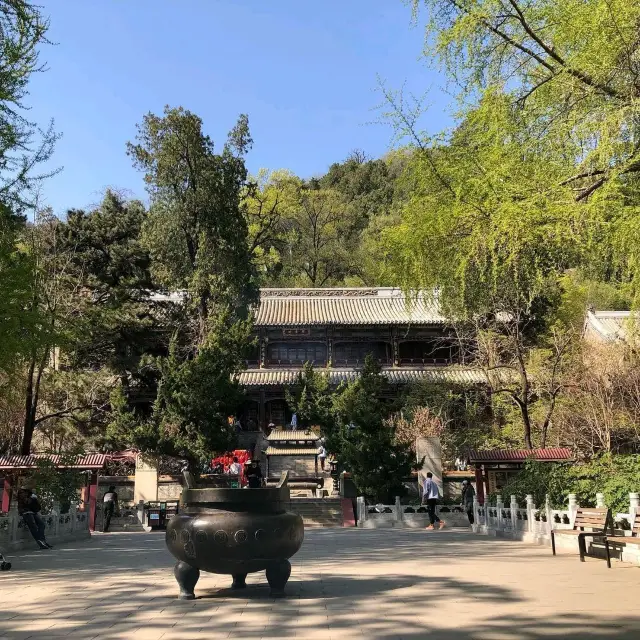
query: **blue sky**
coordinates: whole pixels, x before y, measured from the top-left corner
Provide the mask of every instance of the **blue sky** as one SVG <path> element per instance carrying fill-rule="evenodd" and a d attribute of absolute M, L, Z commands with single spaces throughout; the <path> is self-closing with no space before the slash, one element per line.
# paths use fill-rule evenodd
<path fill-rule="evenodd" d="M 50 38 L 58 44 L 41 52 L 50 70 L 35 77 L 30 89 L 31 118 L 43 123 L 53 116 L 57 130 L 63 134 L 52 163 L 64 170 L 45 184 L 45 199 L 59 216 L 68 208 L 90 206 L 108 186 L 126 190 L 137 197 L 144 197 L 143 182 L 126 155 L 125 143 L 135 137 L 135 126 L 148 111 L 161 112 L 165 104 L 186 107 L 203 118 L 205 131 L 220 145 L 240 112 L 248 113 L 255 145 L 248 160 L 250 170 L 287 168 L 304 177 L 322 174 L 332 162 L 343 160 L 355 147 L 377 157 L 387 151 L 392 140 L 391 127 L 372 123 L 381 118 L 375 107 L 382 101 L 376 87 L 378 74 L 388 85 L 421 94 L 430 89 L 430 110 L 424 126 L 434 132 L 449 124 L 449 97 L 438 89 L 445 83 L 422 59 L 423 28 L 411 26 L 411 11 L 402 0 L 198 0 L 39 0 L 51 20 Z"/>

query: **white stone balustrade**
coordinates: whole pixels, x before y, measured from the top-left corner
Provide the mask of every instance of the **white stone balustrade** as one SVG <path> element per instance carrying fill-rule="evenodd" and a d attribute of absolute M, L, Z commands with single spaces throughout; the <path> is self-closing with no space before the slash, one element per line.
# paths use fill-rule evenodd
<path fill-rule="evenodd" d="M 505 507 L 502 496 L 497 494 L 495 505 L 481 505 L 474 499 L 475 523 L 472 528 L 475 533 L 485 535 L 511 538 L 539 544 L 550 545 L 550 533 L 552 529 L 572 529 L 579 505 L 575 494 L 569 494 L 567 509 L 552 509 L 547 495 L 543 508 L 537 508 L 531 495 L 526 496 L 526 506 L 519 507 L 515 496 L 510 496 L 509 506 Z M 630 528 L 636 513 L 640 508 L 640 493 L 629 493 L 629 512 L 613 514 L 616 535 L 631 535 Z M 635 563 L 640 561 L 640 549 L 635 545 L 627 545 L 629 549 L 623 548 L 622 559 Z M 576 543 L 574 539 L 566 536 L 561 536 L 555 539 L 558 546 L 573 547 Z M 606 507 L 604 494 L 598 493 L 595 497 L 595 504 L 601 508 Z"/>
<path fill-rule="evenodd" d="M 58 505 L 54 506 L 50 513 L 40 513 L 46 525 L 45 531 L 46 539 L 53 545 L 61 542 L 81 539 L 90 537 L 89 524 L 89 515 L 88 510 L 80 511 L 73 505 L 66 514 L 61 514 Z M 26 524 L 16 510 L 11 510 L 7 514 L 0 516 L 0 551 L 7 553 L 25 548 L 30 548 L 36 545 Z"/>
<path fill-rule="evenodd" d="M 362 528 L 423 528 L 429 524 L 428 515 L 425 508 L 400 504 L 400 498 L 396 497 L 394 505 L 374 504 L 367 505 L 364 497 L 360 496 L 356 501 L 357 527 Z M 466 512 L 460 506 L 444 505 L 438 505 L 438 511 L 439 517 L 446 522 L 448 526 L 463 527 L 470 527 Z"/>

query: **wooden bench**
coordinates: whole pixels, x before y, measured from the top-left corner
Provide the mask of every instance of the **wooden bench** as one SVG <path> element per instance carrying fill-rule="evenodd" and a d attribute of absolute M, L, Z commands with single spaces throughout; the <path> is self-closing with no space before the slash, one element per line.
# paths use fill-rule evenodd
<path fill-rule="evenodd" d="M 578 538 L 580 557 L 580 561 L 585 562 L 586 546 L 585 540 L 587 537 L 604 539 L 607 534 L 607 528 L 613 535 L 613 524 L 610 510 L 606 508 L 578 508 L 572 529 L 557 529 L 551 530 L 551 538 L 553 555 L 556 555 L 555 540 L 555 535 L 560 535 L 573 536 Z"/>
<path fill-rule="evenodd" d="M 608 567 L 611 568 L 610 555 L 610 545 L 622 545 L 631 544 L 640 545 L 640 510 L 638 510 L 635 516 L 631 531 L 631 536 L 619 536 L 609 535 L 605 537 L 605 543 L 607 563 Z"/>

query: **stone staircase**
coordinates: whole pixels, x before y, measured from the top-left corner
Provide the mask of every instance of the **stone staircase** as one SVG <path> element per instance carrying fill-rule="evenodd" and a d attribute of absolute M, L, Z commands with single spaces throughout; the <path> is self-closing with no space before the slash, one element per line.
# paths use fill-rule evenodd
<path fill-rule="evenodd" d="M 290 502 L 289 510 L 300 515 L 303 519 L 306 528 L 313 527 L 343 527 L 343 517 L 341 501 L 339 498 L 335 499 L 331 498 L 318 499 L 312 498 L 292 498 Z"/>

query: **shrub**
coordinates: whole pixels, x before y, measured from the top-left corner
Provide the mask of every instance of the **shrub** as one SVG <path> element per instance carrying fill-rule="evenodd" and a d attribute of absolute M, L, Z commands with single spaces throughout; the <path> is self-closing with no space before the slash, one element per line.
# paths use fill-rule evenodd
<path fill-rule="evenodd" d="M 544 463 L 531 460 L 526 462 L 523 470 L 502 488 L 503 499 L 508 500 L 510 495 L 516 495 L 518 502 L 523 504 L 527 494 L 532 494 L 536 506 L 543 505 L 548 494 L 552 508 L 559 508 L 567 504 L 569 493 L 575 493 L 580 506 L 595 506 L 596 492 L 604 493 L 605 503 L 614 512 L 626 512 L 629 507 L 629 493 L 640 491 L 640 455 L 620 455 L 606 454 L 581 464 L 560 464 Z M 490 496 L 490 503 L 495 503 L 495 496 Z"/>

